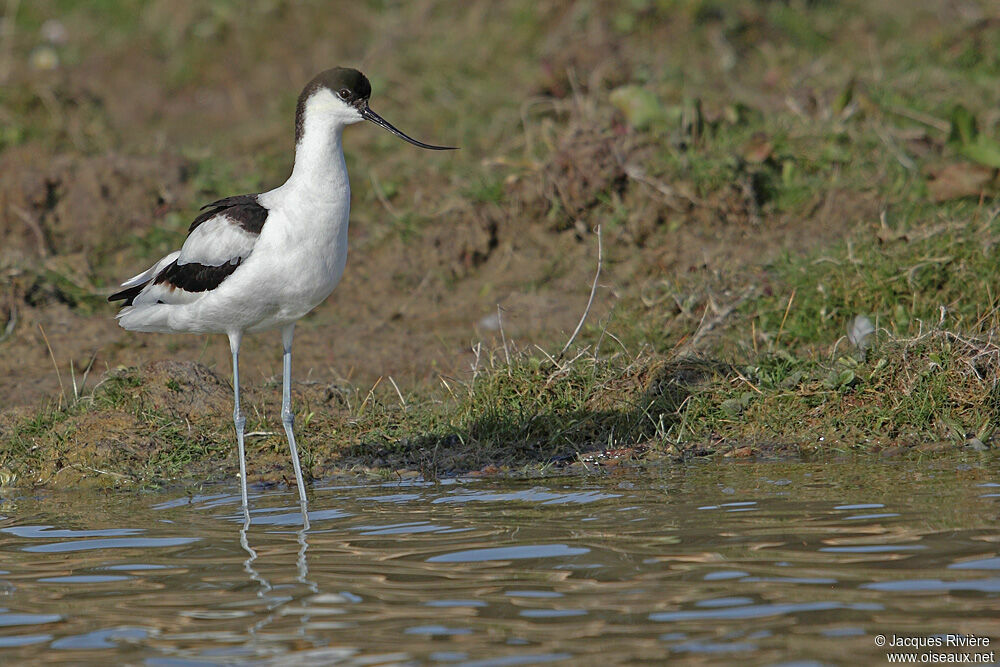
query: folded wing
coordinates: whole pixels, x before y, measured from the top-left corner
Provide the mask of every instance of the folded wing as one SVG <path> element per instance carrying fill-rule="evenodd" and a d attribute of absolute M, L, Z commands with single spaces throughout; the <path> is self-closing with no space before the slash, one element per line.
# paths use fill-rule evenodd
<path fill-rule="evenodd" d="M 202 293 L 217 288 L 251 255 L 267 217 L 267 209 L 260 205 L 256 195 L 241 195 L 220 200 L 206 206 L 190 227 L 188 236 L 180 250 L 166 256 L 149 269 L 122 284 L 124 289 L 110 296 L 109 301 L 124 301 L 123 307 L 151 304 L 183 304 L 196 300 Z"/>

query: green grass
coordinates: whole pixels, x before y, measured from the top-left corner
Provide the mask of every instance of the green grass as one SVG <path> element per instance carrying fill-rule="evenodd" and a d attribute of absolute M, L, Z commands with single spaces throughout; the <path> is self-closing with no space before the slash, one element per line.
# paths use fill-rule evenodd
<path fill-rule="evenodd" d="M 997 348 L 991 341 L 961 340 L 940 329 L 914 339 L 878 342 L 863 362 L 850 355 L 823 361 L 782 356 L 761 358 L 700 389 L 688 406 L 684 422 L 698 426 L 672 435 L 680 439 L 702 439 L 712 432 L 733 443 L 769 446 L 778 443 L 796 443 L 810 451 L 875 450 L 900 443 L 910 446 L 938 441 L 958 451 L 972 438 L 989 443 L 997 425 L 995 376 Z"/>
<path fill-rule="evenodd" d="M 908 337 L 938 324 L 944 317 L 943 327 L 980 334 L 996 328 L 995 245 L 1000 239 L 1000 224 L 993 213 L 971 202 L 958 202 L 913 212 L 908 223 L 905 218 L 874 229 L 811 255 L 786 257 L 771 267 L 784 289 L 779 293 L 757 300 L 744 311 L 755 318 L 759 332 L 777 332 L 782 323 L 786 346 L 829 343 L 839 337 L 855 315 L 866 315 L 897 337 Z M 795 293 L 790 308 L 787 300 Z"/>

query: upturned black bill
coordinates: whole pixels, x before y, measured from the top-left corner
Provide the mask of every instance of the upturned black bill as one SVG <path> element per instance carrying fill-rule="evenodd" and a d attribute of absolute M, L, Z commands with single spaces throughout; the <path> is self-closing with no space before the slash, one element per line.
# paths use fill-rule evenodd
<path fill-rule="evenodd" d="M 448 147 L 431 145 L 420 142 L 406 135 L 373 111 L 366 105 L 360 109 L 361 116 L 365 119 L 385 129 L 406 141 L 414 145 L 425 149 L 436 150 L 456 150 L 458 147 Z"/>

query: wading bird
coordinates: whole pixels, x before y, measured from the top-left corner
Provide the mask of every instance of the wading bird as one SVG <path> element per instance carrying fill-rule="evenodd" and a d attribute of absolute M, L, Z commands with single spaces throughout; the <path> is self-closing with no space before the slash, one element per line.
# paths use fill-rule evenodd
<path fill-rule="evenodd" d="M 343 128 L 366 119 L 418 147 L 436 150 L 452 150 L 415 141 L 379 116 L 369 106 L 371 87 L 367 78 L 357 70 L 337 67 L 320 73 L 305 86 L 298 99 L 295 120 L 295 155 L 292 173 L 284 184 L 268 192 L 227 197 L 208 204 L 193 221 L 181 249 L 167 255 L 150 268 L 127 281 L 108 300 L 125 302 L 116 318 L 124 329 L 148 332 L 222 333 L 228 335 L 233 361 L 234 418 L 239 457 L 243 513 L 248 517 L 244 432 L 245 418 L 241 412 L 238 355 L 243 334 L 281 328 L 283 348 L 283 383 L 281 418 L 289 444 L 304 521 L 308 522 L 305 490 L 294 435 L 290 394 L 292 341 L 295 322 L 327 298 L 342 277 L 347 257 L 350 186 L 342 145 Z"/>

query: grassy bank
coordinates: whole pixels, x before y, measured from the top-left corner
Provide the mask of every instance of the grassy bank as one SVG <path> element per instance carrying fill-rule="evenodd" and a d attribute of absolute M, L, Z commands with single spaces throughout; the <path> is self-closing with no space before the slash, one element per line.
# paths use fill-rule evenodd
<path fill-rule="evenodd" d="M 0 114 L 8 122 L 0 140 L 0 211 L 8 325 L 0 346 L 9 379 L 0 388 L 10 407 L 0 417 L 0 466 L 5 484 L 157 484 L 169 479 L 226 476 L 235 470 L 228 368 L 223 341 L 120 333 L 103 298 L 116 282 L 181 243 L 192 212 L 205 200 L 277 185 L 290 164 L 290 116 L 298 81 L 333 63 L 358 64 L 372 75 L 375 109 L 421 139 L 462 145 L 456 158 L 429 159 L 384 134 L 352 129 L 346 141 L 354 191 L 349 271 L 334 297 L 301 324 L 296 351 L 296 410 L 306 468 L 318 477 L 344 468 L 440 475 L 479 470 L 584 468 L 649 457 L 966 453 L 995 449 L 999 422 L 996 271 L 1000 153 L 1000 25 L 985 2 L 852 3 L 675 1 L 626 3 L 470 3 L 459 13 L 431 1 L 387 9 L 373 2 L 332 18 L 322 3 L 259 2 L 244 12 L 231 5 L 151 3 L 97 17 L 54 2 L 20 7 L 7 40 Z M 278 481 L 290 474 L 278 416 L 277 351 L 260 343 L 248 347 L 249 462 L 255 479 Z M 121 100 L 120 90 L 141 90 L 141 99 Z"/>

